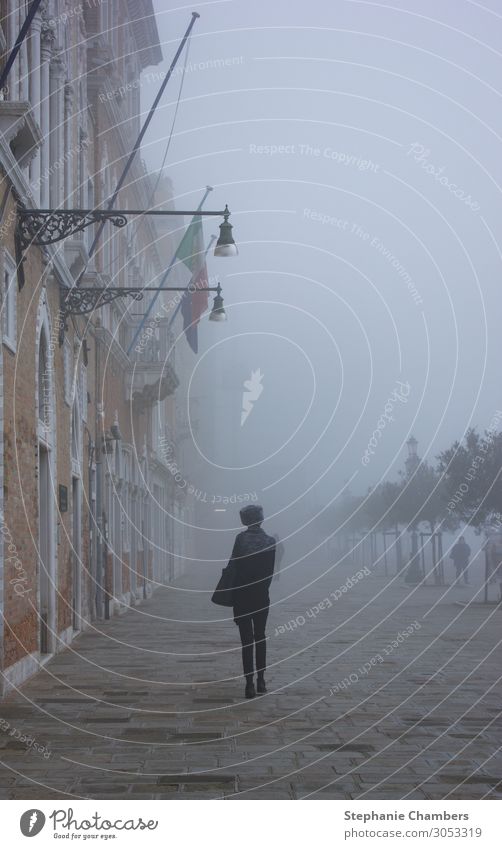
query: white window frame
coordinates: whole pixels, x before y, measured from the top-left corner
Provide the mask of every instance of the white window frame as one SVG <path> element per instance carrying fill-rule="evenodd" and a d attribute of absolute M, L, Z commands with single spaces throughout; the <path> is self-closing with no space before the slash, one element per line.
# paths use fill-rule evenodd
<path fill-rule="evenodd" d="M 123 476 L 122 499 L 122 524 L 123 550 L 129 554 L 131 551 L 131 484 L 130 480 L 131 476 L 131 465 L 132 459 L 130 453 L 127 449 L 122 448 L 122 468 Z"/>
<path fill-rule="evenodd" d="M 73 400 L 72 396 L 73 394 L 74 366 L 73 353 L 71 344 L 69 340 L 65 338 L 63 350 L 64 378 L 64 401 L 68 406 L 72 406 Z"/>
<path fill-rule="evenodd" d="M 3 313 L 2 317 L 3 327 L 3 342 L 13 353 L 17 353 L 17 279 L 16 266 L 14 260 L 8 252 L 4 249 L 3 262 Z"/>
<path fill-rule="evenodd" d="M 80 379 L 79 383 L 80 391 L 80 411 L 82 420 L 87 423 L 88 412 L 87 409 L 88 405 L 87 396 L 87 369 L 83 363 L 81 363 L 80 368 Z"/>

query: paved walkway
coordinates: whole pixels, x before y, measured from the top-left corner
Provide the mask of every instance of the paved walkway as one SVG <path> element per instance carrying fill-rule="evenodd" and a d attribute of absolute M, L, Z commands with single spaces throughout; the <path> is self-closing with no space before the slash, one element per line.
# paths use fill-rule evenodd
<path fill-rule="evenodd" d="M 22 688 L 0 704 L 0 798 L 127 798 L 372 799 L 502 798 L 502 718 L 501 609 L 468 602 L 468 589 L 406 588 L 400 580 L 367 574 L 349 583 L 357 568 L 345 563 L 305 589 L 285 574 L 273 586 L 274 603 L 269 621 L 269 694 L 253 700 L 244 700 L 236 625 L 223 619 L 228 611 L 210 604 L 208 594 L 199 590 L 215 586 L 216 574 L 212 567 L 191 570 L 174 588 L 160 590 L 142 606 L 110 622 L 96 623 Z M 35 745 L 19 739 L 21 733 L 34 738 Z"/>

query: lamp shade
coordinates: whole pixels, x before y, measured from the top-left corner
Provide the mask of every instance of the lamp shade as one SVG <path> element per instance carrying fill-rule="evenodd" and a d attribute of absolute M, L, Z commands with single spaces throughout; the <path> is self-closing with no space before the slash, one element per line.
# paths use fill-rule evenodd
<path fill-rule="evenodd" d="M 233 237 L 232 232 L 233 228 L 228 219 L 229 219 L 230 213 L 226 205 L 224 213 L 224 220 L 220 226 L 220 234 L 214 250 L 214 256 L 219 257 L 229 257 L 238 255 L 238 250 Z"/>
<path fill-rule="evenodd" d="M 219 286 L 218 290 L 213 302 L 213 306 L 210 313 L 209 318 L 210 321 L 214 321 L 221 322 L 227 320 L 227 316 L 224 308 L 224 304 L 222 296 L 221 297 Z"/>

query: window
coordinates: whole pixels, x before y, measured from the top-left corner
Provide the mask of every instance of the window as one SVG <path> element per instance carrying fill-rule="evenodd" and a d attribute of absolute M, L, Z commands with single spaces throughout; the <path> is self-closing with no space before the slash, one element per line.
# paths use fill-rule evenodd
<path fill-rule="evenodd" d="M 64 399 L 66 404 L 71 405 L 72 401 L 73 377 L 73 357 L 71 343 L 65 338 L 64 345 L 64 351 L 63 355 L 64 359 Z"/>
<path fill-rule="evenodd" d="M 118 440 L 114 440 L 113 443 L 114 447 L 115 473 L 117 479 L 120 480 L 123 476 L 123 470 L 122 472 L 123 465 L 123 461 L 120 443 Z"/>
<path fill-rule="evenodd" d="M 87 208 L 94 209 L 95 205 L 95 198 L 94 183 L 90 177 L 87 182 Z M 87 250 L 90 250 L 96 231 L 95 225 L 91 225 L 85 229 L 85 239 Z M 85 164 L 82 165 L 85 169 Z"/>
<path fill-rule="evenodd" d="M 87 423 L 87 409 L 88 405 L 87 392 L 87 369 L 82 362 L 80 369 L 80 379 L 79 384 L 80 404 L 81 416 L 83 421 Z"/>
<path fill-rule="evenodd" d="M 86 193 L 87 185 L 85 177 L 86 171 L 86 146 L 87 138 L 86 133 L 82 125 L 79 125 L 78 134 L 79 132 L 79 141 L 77 163 L 77 187 L 78 205 L 82 208 L 86 208 Z M 83 110 L 83 105 L 85 101 L 83 94 L 83 86 L 80 82 L 79 91 L 79 110 Z"/>
<path fill-rule="evenodd" d="M 116 340 L 118 336 L 118 329 L 120 326 L 121 320 L 121 316 L 119 311 L 116 306 L 112 303 L 110 306 L 110 331 Z M 114 281 L 111 285 L 117 285 Z"/>
<path fill-rule="evenodd" d="M 78 409 L 77 404 L 74 404 L 72 410 L 71 435 L 71 456 L 73 461 L 78 464 L 80 456 L 79 436 L 78 427 L 79 427 L 77 415 L 78 415 Z"/>
<path fill-rule="evenodd" d="M 127 349 L 129 340 L 129 330 L 127 325 L 124 319 L 120 323 L 119 329 L 118 340 L 120 345 L 124 351 Z"/>
<path fill-rule="evenodd" d="M 130 551 L 131 545 L 131 505 L 130 482 L 130 459 L 127 452 L 123 451 L 123 470 L 124 482 L 122 492 L 122 528 L 123 544 L 124 550 Z"/>
<path fill-rule="evenodd" d="M 39 346 L 38 371 L 38 417 L 45 427 L 49 426 L 51 403 L 51 377 L 49 367 L 49 361 L 47 341 L 45 331 L 42 327 Z"/>
<path fill-rule="evenodd" d="M 4 251 L 4 256 L 3 281 L 4 285 L 3 296 L 3 339 L 4 343 L 11 351 L 16 352 L 17 338 L 17 281 L 16 268 L 11 256 Z"/>

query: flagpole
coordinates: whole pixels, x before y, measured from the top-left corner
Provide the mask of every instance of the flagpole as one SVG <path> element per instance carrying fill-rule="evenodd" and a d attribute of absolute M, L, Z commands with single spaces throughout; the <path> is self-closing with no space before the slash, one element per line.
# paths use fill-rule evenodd
<path fill-rule="evenodd" d="M 141 321 L 127 350 L 127 355 L 129 355 L 135 344 L 153 307 L 156 302 L 160 292 L 157 292 L 151 301 Z M 178 253 L 187 231 L 186 231 L 181 240 L 160 282 L 160 286 L 163 286 L 178 258 Z M 210 186 L 206 186 L 206 189 L 204 195 L 199 204 L 197 211 L 201 210 L 209 194 L 214 189 Z M 197 215 L 194 215 L 189 225 L 190 227 Z"/>
<path fill-rule="evenodd" d="M 200 16 L 197 12 L 193 12 L 190 23 L 181 41 L 177 51 L 172 61 L 168 71 L 164 78 L 146 119 L 135 142 L 118 182 L 114 192 L 107 205 L 107 210 L 112 210 L 117 198 L 135 158 L 144 137 L 158 105 L 175 67 L 193 28 L 195 22 Z M 97 231 L 88 252 L 89 258 L 93 255 L 104 227 L 106 220 L 102 220 L 98 227 Z M 83 276 L 82 272 L 79 279 Z"/>
<path fill-rule="evenodd" d="M 0 76 L 0 91 L 4 89 L 11 69 L 15 61 L 37 11 L 41 3 L 41 0 L 34 0 L 30 7 L 26 18 L 20 30 L 10 54 Z"/>

